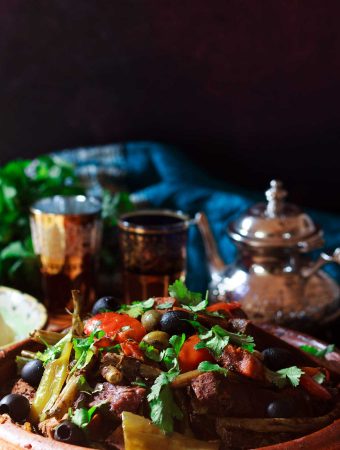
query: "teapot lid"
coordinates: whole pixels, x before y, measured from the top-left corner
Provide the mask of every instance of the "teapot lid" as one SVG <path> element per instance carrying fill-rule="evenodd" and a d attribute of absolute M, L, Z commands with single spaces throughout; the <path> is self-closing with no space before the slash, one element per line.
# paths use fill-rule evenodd
<path fill-rule="evenodd" d="M 259 203 L 252 206 L 236 220 L 229 224 L 228 231 L 230 236 L 234 241 L 246 244 L 255 247 L 288 247 L 286 248 L 298 247 L 302 251 L 309 251 L 315 248 L 322 246 L 323 242 L 322 237 L 322 232 L 319 228 L 313 221 L 310 216 L 305 213 L 296 205 L 284 201 L 288 191 L 283 190 L 282 182 L 277 180 L 270 181 L 270 188 L 265 192 L 267 203 Z"/>

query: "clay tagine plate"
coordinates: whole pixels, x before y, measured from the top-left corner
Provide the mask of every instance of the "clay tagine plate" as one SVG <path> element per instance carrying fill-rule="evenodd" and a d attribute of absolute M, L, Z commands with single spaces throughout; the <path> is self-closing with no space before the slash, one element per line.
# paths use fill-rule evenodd
<path fill-rule="evenodd" d="M 0 450 L 28 449 L 37 450 L 84 450 L 89 448 L 65 444 L 29 432 L 11 423 L 2 423 L 0 418 Z M 338 419 L 324 428 L 302 437 L 287 442 L 259 448 L 252 450 L 335 450 L 340 449 L 340 419 Z M 15 358 L 24 348 L 36 352 L 38 344 L 28 339 L 12 345 L 0 351 L 0 389 L 4 390 L 9 381 L 16 376 L 16 369 Z M 305 344 L 312 345 L 322 350 L 327 344 L 319 340 L 302 333 L 273 325 L 264 325 L 263 328 L 292 345 L 299 347 Z M 333 369 L 340 374 L 340 352 L 337 350 L 327 355 L 327 361 L 331 364 Z M 4 392 L 0 392 L 2 396 Z"/>

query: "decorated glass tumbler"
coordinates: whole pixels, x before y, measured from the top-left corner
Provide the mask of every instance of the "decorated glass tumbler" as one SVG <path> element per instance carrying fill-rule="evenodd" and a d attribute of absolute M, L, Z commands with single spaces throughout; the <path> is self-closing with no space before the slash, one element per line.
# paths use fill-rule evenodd
<path fill-rule="evenodd" d="M 118 223 L 120 251 L 123 273 L 124 296 L 127 303 L 144 299 L 155 296 L 168 296 L 168 286 L 177 279 L 185 280 L 187 255 L 187 236 L 190 223 L 189 217 L 180 212 L 168 210 L 141 210 L 122 215 Z"/>
<path fill-rule="evenodd" d="M 89 309 L 95 298 L 97 266 L 102 234 L 101 203 L 97 198 L 80 195 L 75 196 L 57 196 L 41 199 L 32 205 L 30 219 L 31 229 L 34 251 L 39 256 L 45 304 L 49 312 L 56 313 L 65 312 L 65 308 L 70 308 L 72 304 L 71 295 L 71 290 L 75 289 L 80 290 L 83 300 L 83 307 L 85 311 Z"/>

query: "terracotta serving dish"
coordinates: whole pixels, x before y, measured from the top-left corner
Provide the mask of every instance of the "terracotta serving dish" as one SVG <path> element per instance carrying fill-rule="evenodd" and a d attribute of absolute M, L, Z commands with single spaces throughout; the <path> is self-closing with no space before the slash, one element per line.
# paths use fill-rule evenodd
<path fill-rule="evenodd" d="M 83 450 L 86 448 L 77 446 L 60 443 L 26 431 L 11 423 L 0 423 L 0 450 L 28 449 L 35 450 Z M 340 418 L 326 427 L 318 431 L 300 438 L 287 442 L 261 448 L 268 450 L 291 450 L 295 449 L 308 450 L 335 450 L 340 449 Z M 37 350 L 37 344 L 30 340 L 25 340 L 14 345 L 4 350 L 0 351 L 0 393 L 2 397 L 6 392 L 6 388 L 14 378 L 16 374 L 16 370 L 15 357 L 20 353 L 23 348 L 34 351 Z M 289 343 L 298 346 L 308 343 L 321 349 L 326 345 L 324 343 L 309 336 L 279 327 L 270 326 L 265 328 Z M 330 363 L 340 365 L 340 353 L 334 352 L 328 358 Z"/>

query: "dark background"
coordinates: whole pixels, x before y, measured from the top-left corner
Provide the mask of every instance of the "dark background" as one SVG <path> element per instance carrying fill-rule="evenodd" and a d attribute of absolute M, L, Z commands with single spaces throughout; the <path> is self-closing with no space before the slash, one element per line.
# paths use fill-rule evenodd
<path fill-rule="evenodd" d="M 113 0 L 109 1 L 81 0 L 1 0 L 0 5 L 0 137 L 1 163 L 18 156 L 27 157 L 57 149 L 127 140 L 154 140 L 176 144 L 213 175 L 240 186 L 263 190 L 272 177 L 282 178 L 291 194 L 291 199 L 301 204 L 340 212 L 339 142 L 340 110 L 340 1 L 304 0 Z"/>

